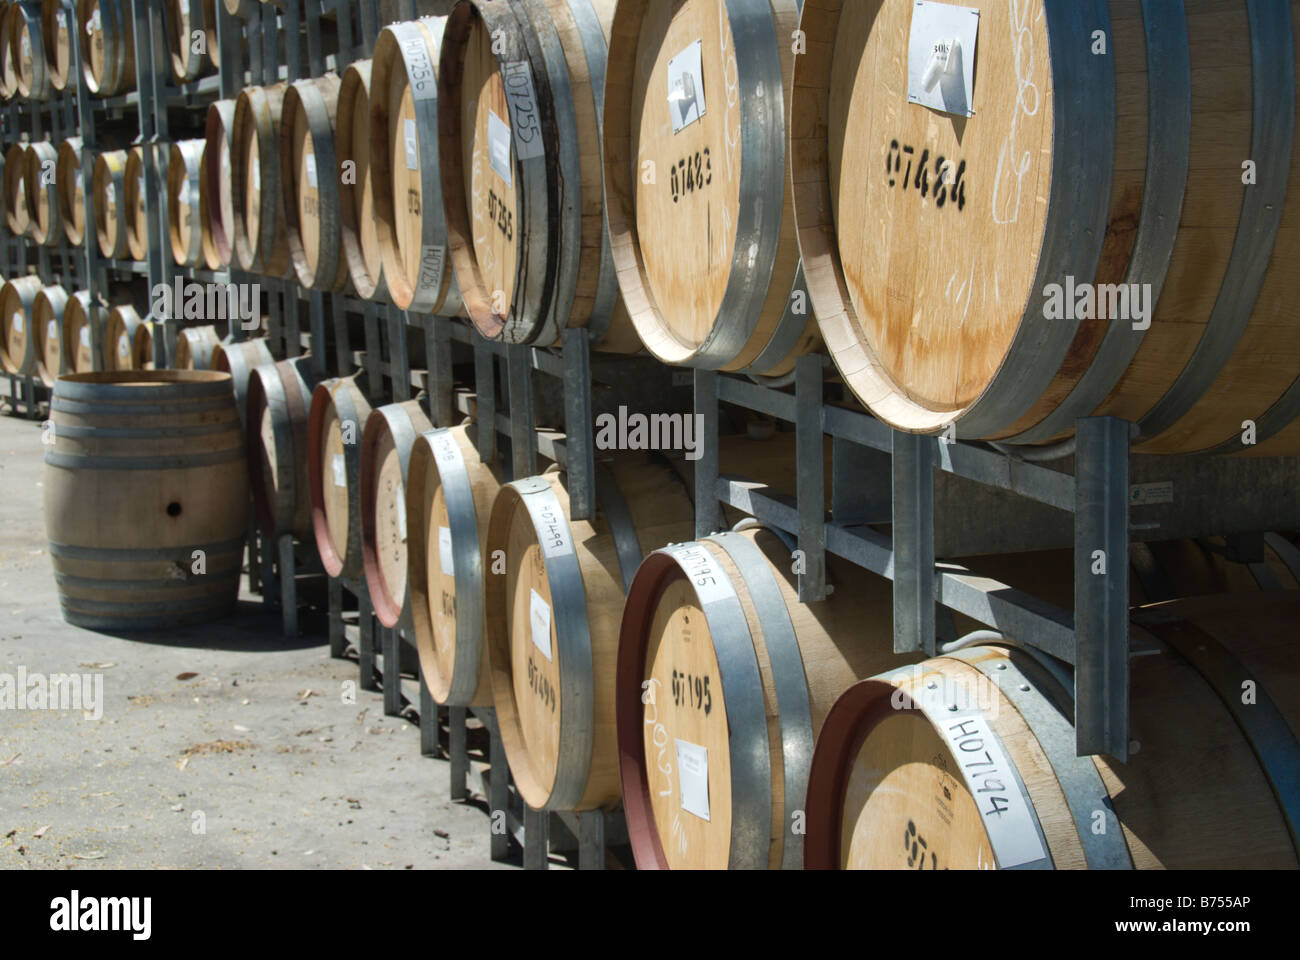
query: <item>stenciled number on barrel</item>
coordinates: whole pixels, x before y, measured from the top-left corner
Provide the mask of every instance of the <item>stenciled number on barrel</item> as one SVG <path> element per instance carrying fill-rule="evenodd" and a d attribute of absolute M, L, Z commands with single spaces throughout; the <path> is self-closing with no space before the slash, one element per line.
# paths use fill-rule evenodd
<path fill-rule="evenodd" d="M 493 190 L 489 189 L 489 199 L 488 208 L 489 220 L 495 223 L 508 242 L 513 240 L 513 212 L 502 198 L 498 197 Z"/>
<path fill-rule="evenodd" d="M 685 194 L 701 190 L 712 183 L 712 174 L 710 150 L 708 147 L 682 158 L 671 167 L 670 179 L 673 202 L 677 203 Z"/>
<path fill-rule="evenodd" d="M 548 706 L 551 712 L 555 712 L 557 700 L 555 690 L 549 679 L 536 665 L 534 658 L 530 655 L 528 659 L 527 673 L 529 686 L 539 698 L 544 706 Z"/>
<path fill-rule="evenodd" d="M 924 148 L 918 158 L 914 147 L 893 139 L 890 143 L 886 156 L 886 176 L 890 187 L 896 187 L 900 181 L 902 190 L 914 189 L 919 191 L 923 199 L 929 195 L 931 186 L 930 149 Z M 955 202 L 959 211 L 963 211 L 966 201 L 965 180 L 966 160 L 961 160 L 954 170 L 952 161 L 942 155 L 936 155 L 933 164 L 935 206 L 942 208 L 950 198 Z M 906 157 L 906 169 L 902 166 Z"/>
<path fill-rule="evenodd" d="M 928 849 L 928 845 L 923 836 L 919 834 L 914 821 L 909 819 L 908 825 L 904 837 L 904 848 L 907 855 L 907 865 L 918 870 L 926 869 L 926 856 L 928 852 L 930 859 L 930 869 L 937 870 L 937 856 L 933 851 Z"/>
<path fill-rule="evenodd" d="M 712 704 L 709 676 L 695 676 L 673 669 L 671 682 L 675 706 L 684 705 L 702 709 L 707 717 L 710 712 Z"/>

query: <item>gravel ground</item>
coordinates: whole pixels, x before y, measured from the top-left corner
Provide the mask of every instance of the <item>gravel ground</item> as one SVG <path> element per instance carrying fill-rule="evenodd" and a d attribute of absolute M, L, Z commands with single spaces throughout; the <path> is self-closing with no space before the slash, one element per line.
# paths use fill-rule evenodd
<path fill-rule="evenodd" d="M 0 415 L 0 669 L 0 675 L 74 673 L 102 677 L 102 716 L 34 709 L 0 711 L 0 868 L 331 868 L 406 869 L 491 868 L 488 819 L 481 801 L 461 804 L 448 801 L 448 763 L 420 757 L 418 731 L 403 719 L 384 717 L 380 695 L 355 689 L 358 673 L 354 662 L 330 660 L 323 635 L 284 641 L 278 619 L 245 595 L 235 616 L 217 623 L 128 640 L 71 627 L 61 619 L 44 533 L 41 484 L 42 452 L 40 424 Z"/>

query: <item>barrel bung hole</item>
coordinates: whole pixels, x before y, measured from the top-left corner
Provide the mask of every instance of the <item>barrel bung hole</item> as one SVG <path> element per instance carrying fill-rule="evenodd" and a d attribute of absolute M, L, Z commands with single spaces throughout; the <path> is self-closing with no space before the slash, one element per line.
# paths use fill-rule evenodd
<path fill-rule="evenodd" d="M 177 501 L 173 501 L 167 504 L 166 511 L 167 515 L 174 518 L 179 516 L 181 514 L 182 510 L 181 504 Z"/>

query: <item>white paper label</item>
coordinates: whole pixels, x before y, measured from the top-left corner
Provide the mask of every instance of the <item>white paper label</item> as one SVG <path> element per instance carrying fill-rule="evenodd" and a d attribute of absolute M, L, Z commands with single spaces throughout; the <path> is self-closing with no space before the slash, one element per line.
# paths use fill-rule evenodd
<path fill-rule="evenodd" d="M 490 162 L 493 170 L 498 174 L 508 187 L 512 186 L 511 141 L 510 129 L 494 111 L 489 110 L 489 126 L 488 133 Z"/>
<path fill-rule="evenodd" d="M 674 135 L 702 117 L 706 109 L 702 69 L 702 40 L 696 40 L 669 61 L 667 74 L 668 86 L 667 96 Z"/>
<path fill-rule="evenodd" d="M 522 161 L 545 155 L 530 65 L 527 61 L 513 61 L 503 65 L 502 73 L 506 97 L 510 108 L 511 129 L 518 158 Z"/>
<path fill-rule="evenodd" d="M 708 781 L 708 757 L 706 748 L 680 739 L 675 739 L 677 757 L 681 783 L 680 805 L 683 810 L 706 821 L 710 820 Z"/>
<path fill-rule="evenodd" d="M 252 164 L 251 171 L 254 188 L 260 191 L 261 187 L 260 166 L 260 162 Z"/>
<path fill-rule="evenodd" d="M 347 488 L 347 477 L 345 455 L 341 453 L 335 453 L 332 457 L 332 466 L 333 482 L 336 487 L 343 488 Z"/>
<path fill-rule="evenodd" d="M 125 360 L 130 357 L 131 347 L 129 337 L 124 333 L 120 335 L 118 343 L 118 354 L 121 359 Z"/>
<path fill-rule="evenodd" d="M 979 10 L 931 0 L 916 0 L 913 6 L 908 51 L 908 102 L 955 115 L 972 117 L 973 85 L 979 17 Z"/>
<path fill-rule="evenodd" d="M 12 324 L 14 332 L 20 334 L 24 332 L 24 321 L 22 313 L 16 313 L 12 315 Z"/>
<path fill-rule="evenodd" d="M 74 175 L 75 188 L 78 195 L 84 195 L 84 171 L 80 168 L 78 168 Z"/>
<path fill-rule="evenodd" d="M 109 192 L 106 196 L 105 209 L 107 219 L 114 219 L 116 216 L 116 195 L 111 188 Z"/>
<path fill-rule="evenodd" d="M 1135 506 L 1174 503 L 1174 485 L 1172 481 L 1165 481 L 1131 485 L 1130 491 L 1130 505 Z"/>
<path fill-rule="evenodd" d="M 692 584 L 702 607 L 717 601 L 735 597 L 735 592 L 726 574 L 721 568 L 712 552 L 706 546 L 697 543 L 666 548 L 683 568 Z"/>
<path fill-rule="evenodd" d="M 145 205 L 145 178 L 142 171 L 137 178 L 137 204 L 142 207 Z"/>
<path fill-rule="evenodd" d="M 406 162 L 407 169 L 411 171 L 419 170 L 419 149 L 416 122 L 408 117 L 404 122 L 404 135 Z"/>
<path fill-rule="evenodd" d="M 549 605 L 535 589 L 530 588 L 530 631 L 532 642 L 550 663 L 553 659 L 550 634 L 551 611 Z"/>
<path fill-rule="evenodd" d="M 538 523 L 537 533 L 545 556 L 549 558 L 563 557 L 573 553 L 573 547 L 567 519 L 552 501 L 542 506 L 537 515 Z"/>
<path fill-rule="evenodd" d="M 398 482 L 396 490 L 396 514 L 399 536 L 402 542 L 407 542 L 407 536 L 406 498 L 403 484 Z"/>
<path fill-rule="evenodd" d="M 914 694 L 914 698 L 934 721 L 941 735 L 945 739 L 975 802 L 999 868 L 1005 869 L 1042 860 L 1047 857 L 1035 820 L 1024 798 L 1015 769 L 1009 761 L 999 738 L 993 733 L 981 710 L 968 708 L 963 689 L 951 684 L 941 684 L 932 689 L 927 687 Z"/>
<path fill-rule="evenodd" d="M 66 30 L 67 26 L 67 19 L 65 10 L 59 7 L 56 11 L 56 17 L 57 25 L 60 30 Z"/>
<path fill-rule="evenodd" d="M 100 8 L 96 6 L 87 22 L 86 31 L 89 34 L 101 31 L 101 13 Z"/>
<path fill-rule="evenodd" d="M 440 526 L 438 532 L 438 546 L 441 570 L 444 575 L 454 577 L 454 560 L 452 549 L 451 531 L 448 527 Z"/>
<path fill-rule="evenodd" d="M 32 52 L 31 44 L 29 34 L 24 32 L 21 37 L 21 58 L 25 60 L 30 60 Z"/>
<path fill-rule="evenodd" d="M 58 342 L 58 326 L 56 320 L 50 320 L 47 325 L 46 339 L 48 344 L 53 344 Z"/>
<path fill-rule="evenodd" d="M 83 326 L 80 330 L 79 341 L 82 348 L 89 349 L 91 345 L 90 340 L 90 331 L 89 327 Z"/>
<path fill-rule="evenodd" d="M 179 0 L 180 13 L 182 17 L 188 19 L 190 15 L 190 0 Z"/>
<path fill-rule="evenodd" d="M 315 157 L 314 153 L 309 153 L 305 155 L 305 163 L 306 177 L 309 188 L 314 189 L 318 189 L 318 178 Z"/>

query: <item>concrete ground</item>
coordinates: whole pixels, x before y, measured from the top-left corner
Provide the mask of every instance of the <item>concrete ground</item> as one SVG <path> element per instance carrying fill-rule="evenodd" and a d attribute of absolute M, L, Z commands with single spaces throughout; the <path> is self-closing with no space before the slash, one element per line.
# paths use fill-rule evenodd
<path fill-rule="evenodd" d="M 447 761 L 420 757 L 418 731 L 406 720 L 383 716 L 381 694 L 355 690 L 355 703 L 346 702 L 345 693 L 359 678 L 355 662 L 330 659 L 323 634 L 284 641 L 277 618 L 245 595 L 235 616 L 218 623 L 129 639 L 99 634 L 67 625 L 61 616 L 45 538 L 41 483 L 43 450 L 40 423 L 0 414 L 0 675 L 70 673 L 103 675 L 103 717 L 45 710 L 0 710 L 0 868 L 328 868 L 407 869 L 496 867 L 489 859 L 489 821 L 481 798 L 451 803 Z"/>

